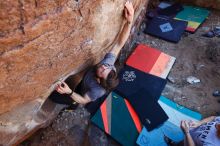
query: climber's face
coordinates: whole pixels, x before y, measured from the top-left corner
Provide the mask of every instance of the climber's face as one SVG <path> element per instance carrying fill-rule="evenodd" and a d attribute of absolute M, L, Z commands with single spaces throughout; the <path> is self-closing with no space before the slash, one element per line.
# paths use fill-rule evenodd
<path fill-rule="evenodd" d="M 96 73 L 97 77 L 105 79 L 107 79 L 108 75 L 112 69 L 104 65 L 99 65 L 97 68 Z"/>

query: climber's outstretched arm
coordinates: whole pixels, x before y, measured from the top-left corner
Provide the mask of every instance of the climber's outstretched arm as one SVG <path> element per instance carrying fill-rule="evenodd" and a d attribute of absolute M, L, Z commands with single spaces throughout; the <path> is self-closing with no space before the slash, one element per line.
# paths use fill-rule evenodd
<path fill-rule="evenodd" d="M 118 56 L 119 53 L 121 49 L 124 45 L 128 38 L 130 34 L 133 21 L 134 13 L 134 9 L 132 3 L 129 1 L 128 0 L 125 4 L 124 13 L 125 13 L 124 17 L 125 15 L 126 22 L 124 22 L 124 25 L 119 35 L 119 36 L 118 40 L 110 51 L 110 53 L 115 54 L 113 55 Z"/>

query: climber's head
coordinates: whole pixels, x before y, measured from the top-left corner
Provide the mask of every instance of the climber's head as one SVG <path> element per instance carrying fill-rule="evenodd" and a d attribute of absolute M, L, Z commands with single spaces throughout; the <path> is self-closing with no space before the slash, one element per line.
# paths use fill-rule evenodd
<path fill-rule="evenodd" d="M 118 79 L 116 70 L 111 66 L 109 66 L 104 64 L 100 64 L 96 66 L 96 76 L 100 79 L 100 83 L 105 89 L 110 90 L 114 88 L 118 85 L 119 81 Z"/>

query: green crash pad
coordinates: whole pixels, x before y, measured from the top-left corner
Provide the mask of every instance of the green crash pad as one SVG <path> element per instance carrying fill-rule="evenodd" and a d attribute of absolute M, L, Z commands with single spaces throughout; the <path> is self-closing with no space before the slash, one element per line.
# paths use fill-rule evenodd
<path fill-rule="evenodd" d="M 92 123 L 94 124 L 104 131 L 123 146 L 132 146 L 136 145 L 136 141 L 140 132 L 142 128 L 139 120 L 136 114 L 131 106 L 127 100 L 121 97 L 112 91 L 95 114 L 91 119 Z"/>
<path fill-rule="evenodd" d="M 188 22 L 188 26 L 187 26 L 186 30 L 191 32 L 195 32 L 198 27 L 203 23 L 208 16 L 209 14 L 209 10 L 208 10 L 204 8 L 189 6 L 184 6 L 184 10 L 180 12 L 176 15 L 175 19 L 186 21 Z"/>

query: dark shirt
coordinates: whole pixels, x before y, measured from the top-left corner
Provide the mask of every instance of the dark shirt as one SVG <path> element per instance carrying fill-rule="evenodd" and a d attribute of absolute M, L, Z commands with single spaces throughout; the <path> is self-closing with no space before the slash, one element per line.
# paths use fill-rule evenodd
<path fill-rule="evenodd" d="M 90 98 L 93 102 L 94 101 L 99 98 L 103 96 L 106 92 L 106 90 L 100 85 L 96 79 L 96 74 L 95 69 L 90 69 L 85 75 L 82 81 L 82 85 L 81 87 L 82 93 L 83 95 L 87 94 Z M 111 53 L 107 53 L 104 58 L 100 63 L 101 64 L 105 65 L 109 67 L 110 67 L 115 70 L 115 68 L 114 64 L 116 60 L 116 56 L 115 55 Z"/>

